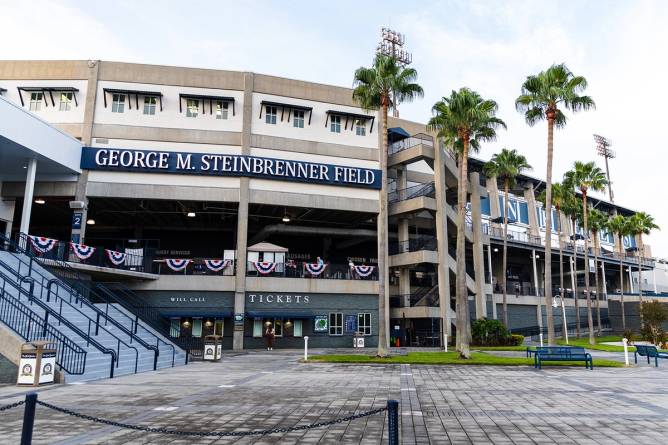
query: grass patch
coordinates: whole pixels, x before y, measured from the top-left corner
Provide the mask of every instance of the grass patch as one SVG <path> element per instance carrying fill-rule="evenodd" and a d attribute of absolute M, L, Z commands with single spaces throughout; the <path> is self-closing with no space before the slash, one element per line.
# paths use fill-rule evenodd
<path fill-rule="evenodd" d="M 460 360 L 458 352 L 411 352 L 404 356 L 393 356 L 385 358 L 380 358 L 375 356 L 348 354 L 319 355 L 310 357 L 308 361 L 316 361 L 333 363 L 390 364 L 412 364 L 435 365 L 485 365 L 508 366 L 533 366 L 534 358 L 516 357 L 501 357 L 482 352 L 472 352 L 470 360 Z M 609 360 L 594 359 L 594 367 L 623 367 L 623 363 Z M 542 366 L 575 366 L 584 367 L 584 362 L 547 362 Z"/>

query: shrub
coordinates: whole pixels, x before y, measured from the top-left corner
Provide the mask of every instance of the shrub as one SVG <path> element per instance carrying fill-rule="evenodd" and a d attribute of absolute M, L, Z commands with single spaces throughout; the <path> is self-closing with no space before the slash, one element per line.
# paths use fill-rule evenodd
<path fill-rule="evenodd" d="M 653 344 L 660 347 L 665 342 L 666 334 L 663 330 L 662 325 L 668 318 L 668 312 L 664 306 L 659 302 L 655 300 L 642 305 L 641 309 L 644 325 L 641 330 L 641 335 L 645 341 L 649 341 Z"/>
<path fill-rule="evenodd" d="M 515 334 L 511 334 L 508 339 L 507 341 L 507 345 L 512 346 L 518 346 L 522 345 L 524 341 L 524 337 L 523 335 Z"/>
<path fill-rule="evenodd" d="M 476 346 L 495 346 L 506 345 L 509 339 L 510 335 L 509 331 L 501 321 L 497 320 L 483 318 L 474 321 L 471 326 L 472 330 L 472 343 Z"/>

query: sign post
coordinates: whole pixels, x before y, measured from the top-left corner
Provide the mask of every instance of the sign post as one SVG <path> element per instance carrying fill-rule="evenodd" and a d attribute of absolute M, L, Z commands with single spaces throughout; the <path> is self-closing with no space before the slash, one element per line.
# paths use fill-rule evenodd
<path fill-rule="evenodd" d="M 309 338 L 310 337 L 306 336 L 304 338 L 304 361 L 307 361 L 308 359 L 308 342 Z"/>

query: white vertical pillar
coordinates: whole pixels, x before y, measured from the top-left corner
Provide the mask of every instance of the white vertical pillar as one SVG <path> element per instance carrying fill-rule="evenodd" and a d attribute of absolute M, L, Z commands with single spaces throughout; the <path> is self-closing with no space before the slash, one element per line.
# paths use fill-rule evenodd
<path fill-rule="evenodd" d="M 31 212 L 34 190 L 35 183 L 37 160 L 31 157 L 28 162 L 25 188 L 21 222 L 20 229 L 20 233 L 28 233 L 30 224 Z"/>
<path fill-rule="evenodd" d="M 602 290 L 604 295 L 605 295 L 607 301 L 607 285 L 605 277 L 605 263 L 603 260 L 601 263 L 602 285 L 603 283 Z"/>
<path fill-rule="evenodd" d="M 629 283 L 630 289 L 630 293 L 634 293 L 633 279 L 632 275 L 632 271 L 631 267 L 628 267 Z"/>
<path fill-rule="evenodd" d="M 543 325 L 542 320 L 542 304 L 539 293 L 538 278 L 536 258 L 536 251 L 532 250 L 533 273 L 534 279 L 535 292 L 537 297 L 539 297 L 537 307 L 537 322 L 542 334 L 542 329 Z"/>
<path fill-rule="evenodd" d="M 657 288 L 656 275 L 656 268 L 655 266 L 652 270 L 653 274 L 653 283 L 654 293 L 657 294 L 658 292 Z"/>

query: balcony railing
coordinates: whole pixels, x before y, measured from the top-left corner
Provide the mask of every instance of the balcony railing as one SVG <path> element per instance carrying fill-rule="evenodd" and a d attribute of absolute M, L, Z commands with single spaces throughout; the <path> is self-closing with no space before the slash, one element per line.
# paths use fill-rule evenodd
<path fill-rule="evenodd" d="M 388 151 L 390 155 L 410 148 L 421 144 L 426 146 L 433 147 L 434 145 L 433 139 L 429 136 L 425 135 L 414 135 L 414 136 L 392 143 L 389 147 Z"/>
<path fill-rule="evenodd" d="M 181 270 L 175 270 L 169 266 L 166 259 L 157 259 L 153 261 L 153 273 L 163 275 L 204 275 L 227 276 L 231 276 L 235 275 L 235 267 L 236 265 L 234 260 L 228 260 L 222 265 L 220 260 L 214 260 L 202 258 L 195 258 L 193 259 L 188 259 L 188 263 Z"/>
<path fill-rule="evenodd" d="M 324 263 L 324 269 L 320 271 L 320 266 L 314 264 L 310 272 L 305 263 L 297 262 L 257 263 L 250 260 L 247 265 L 247 276 L 258 277 L 317 279 L 358 280 L 368 280 L 373 281 L 378 279 L 378 270 L 376 266 L 358 266 L 357 270 L 349 264 L 333 263 Z"/>
<path fill-rule="evenodd" d="M 394 255 L 403 253 L 420 251 L 422 250 L 433 251 L 437 251 L 437 241 L 436 237 L 428 235 L 425 235 L 413 238 L 406 241 L 399 242 L 389 245 L 388 251 L 389 255 Z"/>
<path fill-rule="evenodd" d="M 507 240 L 509 241 L 518 242 L 536 245 L 542 245 L 542 241 L 540 236 L 535 236 L 525 232 L 520 232 L 511 230 L 507 230 Z M 483 226 L 487 229 L 488 233 L 491 237 L 499 239 L 503 239 L 504 233 L 503 228 L 497 227 L 491 227 L 487 225 Z"/>
<path fill-rule="evenodd" d="M 435 187 L 434 182 L 429 182 L 431 183 L 421 184 L 398 190 L 388 193 L 388 201 L 390 204 L 402 201 L 424 196 L 434 198 L 435 196 Z"/>

